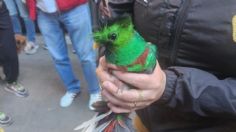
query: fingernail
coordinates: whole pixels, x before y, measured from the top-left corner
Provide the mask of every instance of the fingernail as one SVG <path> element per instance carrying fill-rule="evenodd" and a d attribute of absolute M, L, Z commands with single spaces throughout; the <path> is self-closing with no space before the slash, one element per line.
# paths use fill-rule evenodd
<path fill-rule="evenodd" d="M 118 74 L 122 72 L 113 70 L 112 73 L 113 75 L 117 75 Z"/>
<path fill-rule="evenodd" d="M 102 85 L 104 86 L 102 87 L 108 87 L 109 85 L 109 83 L 105 81 L 105 83 L 104 81 Z"/>

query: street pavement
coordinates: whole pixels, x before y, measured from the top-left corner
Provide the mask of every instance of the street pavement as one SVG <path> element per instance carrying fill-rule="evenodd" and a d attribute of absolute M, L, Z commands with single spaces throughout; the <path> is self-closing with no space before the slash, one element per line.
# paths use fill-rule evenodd
<path fill-rule="evenodd" d="M 23 53 L 19 54 L 20 68 L 20 72 L 19 81 L 29 90 L 30 96 L 26 98 L 17 97 L 14 95 L 5 91 L 3 88 L 4 86 L 2 82 L 0 82 L 0 110 L 8 114 L 13 118 L 14 122 L 11 126 L 6 127 L 2 127 L 5 132 L 74 132 L 73 130 L 76 126 L 89 119 L 95 114 L 94 112 L 89 110 L 88 105 L 88 101 L 89 97 L 86 83 L 84 78 L 82 72 L 78 59 L 76 55 L 72 53 L 72 46 L 68 44 L 68 49 L 75 73 L 75 74 L 81 81 L 81 93 L 75 100 L 71 106 L 67 108 L 61 108 L 59 105 L 60 98 L 64 95 L 65 89 L 55 69 L 48 51 L 42 48 L 43 44 L 42 36 L 38 35 L 37 38 L 37 43 L 41 44 L 37 53 L 33 55 L 27 55 Z"/>

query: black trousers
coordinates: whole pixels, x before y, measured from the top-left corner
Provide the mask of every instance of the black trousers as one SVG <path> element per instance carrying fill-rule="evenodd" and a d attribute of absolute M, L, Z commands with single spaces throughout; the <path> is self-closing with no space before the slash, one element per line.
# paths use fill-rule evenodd
<path fill-rule="evenodd" d="M 11 21 L 8 10 L 7 10 L 6 6 L 3 1 L 2 6 L 0 6 L 0 64 L 3 68 L 3 71 L 6 77 L 5 80 L 9 83 L 13 83 L 11 82 L 17 81 L 17 78 L 19 74 L 19 65 L 17 52 L 16 47 L 16 43 L 15 41 L 13 29 Z M 1 0 L 0 1 L 1 3 Z"/>

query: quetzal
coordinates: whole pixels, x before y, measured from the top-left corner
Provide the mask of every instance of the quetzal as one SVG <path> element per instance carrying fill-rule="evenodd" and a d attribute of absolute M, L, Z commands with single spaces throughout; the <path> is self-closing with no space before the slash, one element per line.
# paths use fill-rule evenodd
<path fill-rule="evenodd" d="M 101 30 L 94 33 L 94 37 L 95 41 L 97 44 L 105 47 L 105 55 L 107 62 L 114 64 L 118 66 L 123 70 L 130 72 L 151 72 L 156 64 L 156 49 L 155 45 L 145 41 L 134 28 L 132 21 L 130 17 L 127 17 L 116 21 L 111 25 L 110 26 L 106 26 Z"/>
<path fill-rule="evenodd" d="M 111 63 L 119 67 L 121 70 L 129 72 L 139 72 L 151 73 L 156 65 L 156 47 L 152 44 L 144 40 L 134 28 L 132 21 L 130 17 L 121 18 L 116 20 L 112 23 L 104 27 L 100 30 L 94 33 L 94 39 L 98 46 L 104 46 L 105 48 L 104 52 L 105 56 L 107 62 Z M 105 111 L 99 111 L 98 114 L 92 119 L 79 126 L 74 130 L 83 129 L 87 132 L 91 131 L 96 132 L 133 132 L 135 131 L 132 125 L 132 122 L 128 115 L 130 114 L 117 114 L 110 111 L 109 110 Z M 100 107 L 97 109 L 101 109 L 101 107 L 106 107 L 106 103 L 98 102 L 95 107 Z"/>

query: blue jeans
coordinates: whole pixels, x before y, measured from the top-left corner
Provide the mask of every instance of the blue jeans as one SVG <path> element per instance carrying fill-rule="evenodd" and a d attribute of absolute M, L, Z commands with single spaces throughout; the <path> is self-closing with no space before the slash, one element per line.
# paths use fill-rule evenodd
<path fill-rule="evenodd" d="M 77 55 L 81 63 L 83 72 L 89 88 L 89 93 L 96 93 L 100 91 L 99 86 L 95 71 L 96 70 L 95 53 L 93 46 L 92 32 L 91 23 L 90 13 L 88 4 L 84 4 L 69 11 L 62 13 L 57 12 L 52 14 L 41 12 L 43 11 L 38 10 L 38 22 L 39 28 L 42 34 L 46 44 L 55 64 L 57 70 L 66 87 L 68 92 L 72 92 L 77 93 L 80 91 L 80 82 L 74 75 L 68 53 L 67 45 L 65 39 L 65 35 L 61 25 L 62 24 L 68 32 Z"/>
<path fill-rule="evenodd" d="M 24 4 L 21 0 L 4 0 L 9 11 L 12 21 L 13 25 L 13 29 L 16 34 L 22 34 L 22 29 L 18 15 L 19 14 L 22 19 L 23 19 L 26 30 L 26 34 L 27 38 L 28 41 L 35 42 L 35 26 L 34 22 L 30 19 L 25 5 Z"/>

